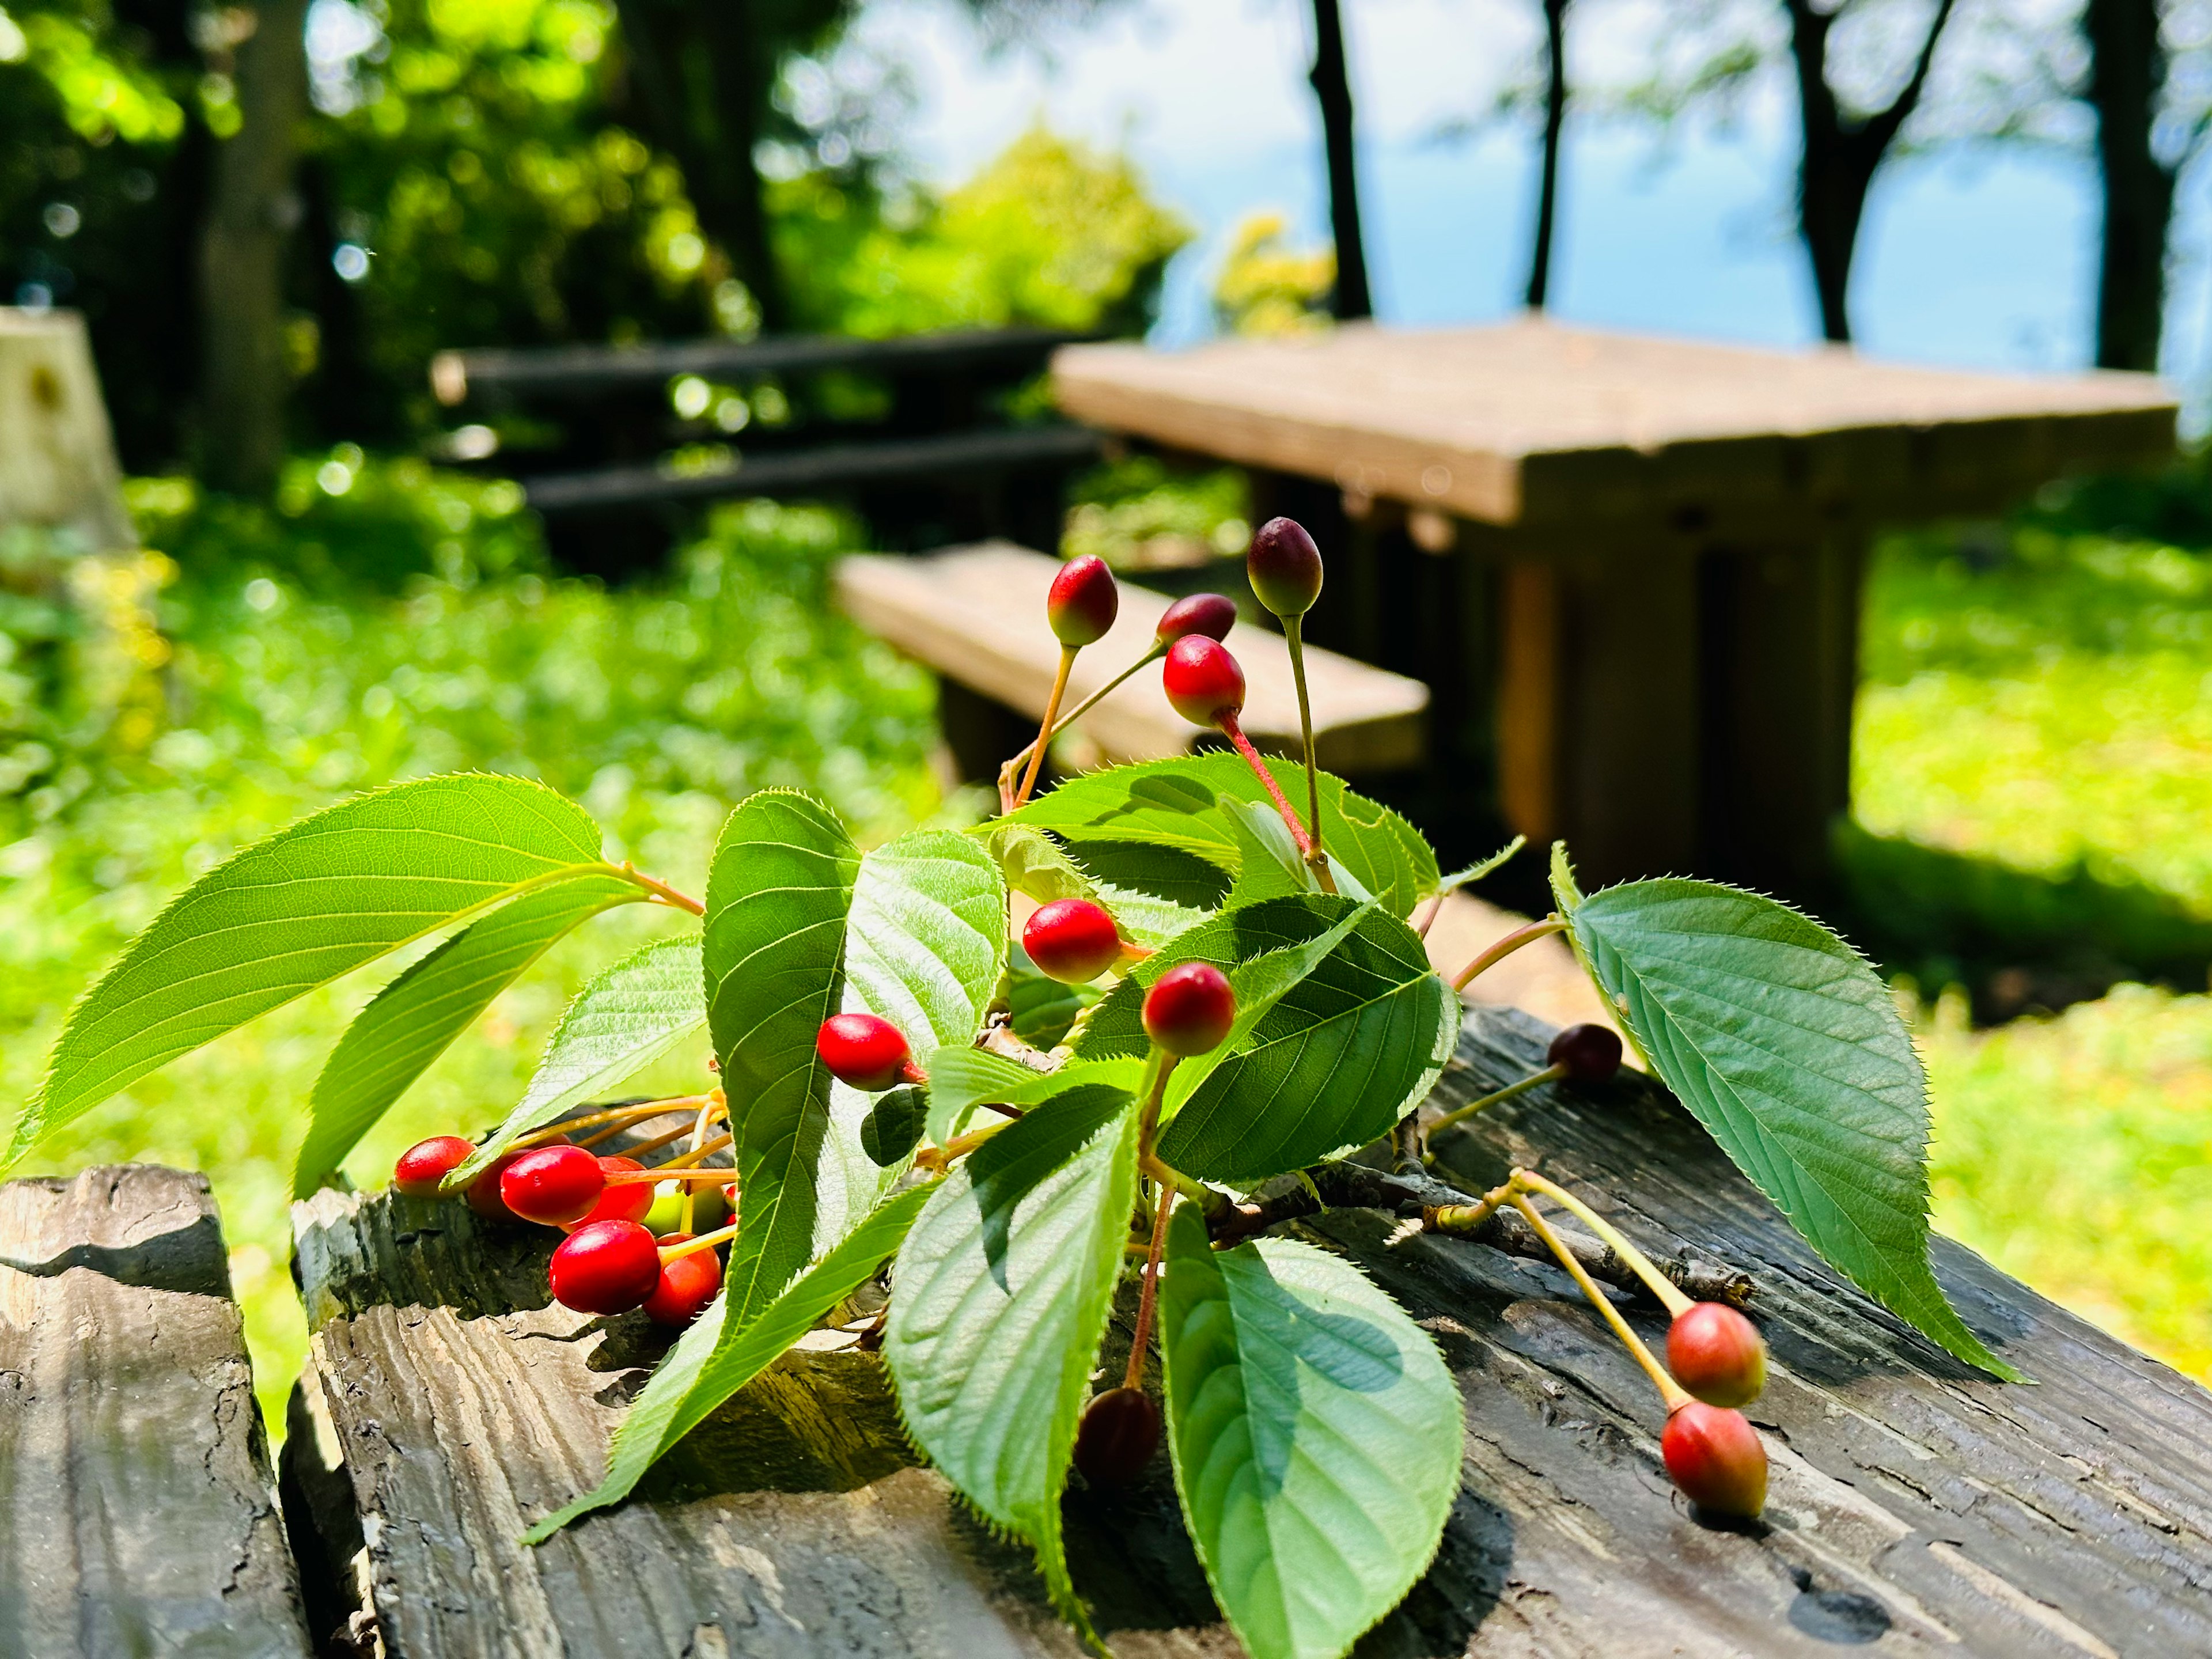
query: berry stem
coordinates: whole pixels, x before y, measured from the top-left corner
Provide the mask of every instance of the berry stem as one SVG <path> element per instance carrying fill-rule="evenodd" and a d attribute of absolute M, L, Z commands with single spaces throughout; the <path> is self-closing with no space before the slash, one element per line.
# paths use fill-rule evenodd
<path fill-rule="evenodd" d="M 1491 1106 L 1546 1083 L 1556 1081 L 1566 1075 L 1564 1066 L 1553 1065 L 1443 1115 L 1428 1126 L 1427 1133 L 1431 1134 L 1474 1115 Z"/>
<path fill-rule="evenodd" d="M 659 1253 L 663 1267 L 678 1259 L 734 1241 L 739 1231 L 739 1224 L 733 1222 L 724 1227 L 673 1245 L 662 1247 Z"/>
<path fill-rule="evenodd" d="M 610 1127 L 578 1144 L 588 1146 L 617 1133 L 631 1122 L 672 1111 L 689 1109 L 709 1098 L 707 1095 L 663 1098 L 604 1109 L 577 1118 L 561 1121 L 519 1136 L 508 1145 L 507 1151 L 533 1148 L 568 1134 L 574 1130 L 609 1124 Z"/>
<path fill-rule="evenodd" d="M 732 1145 L 734 1136 L 726 1133 L 696 1146 L 691 1151 L 658 1167 L 664 1173 L 697 1165 L 707 1157 Z M 678 1138 L 692 1132 L 687 1128 L 677 1132 Z"/>
<path fill-rule="evenodd" d="M 1156 1302 L 1157 1290 L 1167 1231 L 1167 1218 L 1176 1193 L 1171 1185 L 1162 1184 L 1153 1211 L 1150 1243 L 1143 1273 L 1139 1309 L 1123 1386 L 1133 1390 L 1141 1386 Z"/>
<path fill-rule="evenodd" d="M 726 1183 L 733 1180 L 735 1172 L 728 1168 L 676 1168 L 662 1165 L 630 1171 L 618 1170 L 604 1176 L 606 1186 L 633 1184 L 658 1184 L 665 1181 L 703 1184 Z"/>
<path fill-rule="evenodd" d="M 953 1162 L 974 1151 L 1007 1124 L 991 1124 L 983 1128 L 957 1136 L 940 1148 L 924 1147 L 915 1156 L 915 1163 L 925 1169 L 946 1170 Z"/>
<path fill-rule="evenodd" d="M 1544 1195 L 1570 1211 L 1632 1270 L 1665 1308 L 1671 1317 L 1678 1316 L 1693 1305 L 1692 1299 L 1659 1271 L 1650 1260 L 1609 1223 L 1570 1191 L 1534 1170 L 1516 1169 L 1510 1178 L 1512 1185 Z"/>
<path fill-rule="evenodd" d="M 1169 1079 L 1179 1058 L 1154 1044 L 1147 1060 L 1148 1073 L 1139 1124 L 1139 1153 L 1140 1158 L 1150 1158 Z"/>
<path fill-rule="evenodd" d="M 1692 1399 L 1656 1360 L 1616 1309 L 1524 1195 L 1516 1192 L 1509 1200 L 1571 1277 L 1657 1389 L 1669 1414 Z"/>
<path fill-rule="evenodd" d="M 1222 730 L 1262 782 L 1292 838 L 1301 859 L 1313 868 L 1322 890 L 1334 894 L 1337 890 L 1326 860 L 1319 858 L 1315 844 L 1255 748 L 1246 737 L 1234 714 L 1224 711 L 1218 718 Z"/>
<path fill-rule="evenodd" d="M 714 1112 L 714 1103 L 711 1101 L 702 1105 L 696 1121 L 692 1135 L 692 1148 L 695 1153 L 704 1144 Z M 689 1233 L 694 1231 L 696 1189 L 687 1182 L 684 1186 L 680 1206 L 678 1231 Z"/>
<path fill-rule="evenodd" d="M 1318 799 L 1318 776 L 1306 673 L 1303 659 L 1301 616 L 1291 616 L 1282 619 L 1292 669 L 1300 715 L 1304 758 L 1309 784 L 1310 846 L 1306 860 L 1319 872 L 1326 869 Z"/>
<path fill-rule="evenodd" d="M 1540 938 L 1565 930 L 1569 924 L 1565 919 L 1555 915 L 1528 925 L 1501 938 L 1474 958 L 1451 981 L 1454 991 L 1462 991 L 1476 977 L 1515 951 Z"/>
<path fill-rule="evenodd" d="M 703 903 L 662 882 L 635 870 L 626 860 L 620 867 L 621 873 L 660 902 L 702 917 L 705 908 Z"/>
<path fill-rule="evenodd" d="M 1072 668 L 1080 647 L 1063 645 L 1055 677 L 1040 726 L 1038 738 L 1031 746 L 1027 770 L 1012 803 L 1017 811 L 1029 798 L 1037 778 L 1048 738 L 1055 726 L 1058 714 Z"/>
<path fill-rule="evenodd" d="M 692 1132 L 689 1125 L 667 1131 L 635 1144 L 628 1149 L 628 1155 L 635 1157 L 654 1151 L 684 1139 Z M 599 1138 L 595 1137 L 578 1144 L 588 1146 L 594 1144 Z"/>
<path fill-rule="evenodd" d="M 1040 739 L 1035 739 L 1002 765 L 1000 778 L 1002 796 L 1006 796 L 1013 781 L 1011 775 L 1018 773 L 1038 747 L 1039 741 L 1048 744 L 1052 737 L 1079 721 L 1085 714 L 1145 666 L 1165 655 L 1166 647 L 1156 645 L 1143 656 L 1088 696 L 1065 715 L 1049 723 L 1049 729 L 1040 732 Z"/>

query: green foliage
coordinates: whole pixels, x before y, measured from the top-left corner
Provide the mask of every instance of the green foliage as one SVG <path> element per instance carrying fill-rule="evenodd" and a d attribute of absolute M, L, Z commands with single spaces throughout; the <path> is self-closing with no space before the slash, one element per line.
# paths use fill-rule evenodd
<path fill-rule="evenodd" d="M 1820 924 L 1766 897 L 1711 884 L 1673 878 L 1613 886 L 1571 908 L 1574 935 L 1601 991 L 1613 1000 L 1659 1075 L 1735 1161 L 1832 1266 L 1943 1347 L 2008 1381 L 2021 1379 L 1958 1319 L 1928 1267 L 1927 1100 L 1924 1078 L 1909 1036 L 1879 978 L 1851 949 Z"/>
<path fill-rule="evenodd" d="M 1210 1585 L 1231 1626 L 1250 1652 L 1289 1659 L 1334 1659 L 1397 1603 L 1432 1558 L 1459 1486 L 1463 1409 L 1458 1389 L 1430 1337 L 1352 1267 L 1305 1243 L 1268 1238 L 1214 1252 L 1200 1217 L 1187 1206 L 1172 1220 L 1159 1311 L 1170 1448 L 1186 1516 Z"/>
<path fill-rule="evenodd" d="M 1301 253 L 1287 247 L 1288 221 L 1279 213 L 1249 214 L 1237 227 L 1213 289 L 1213 307 L 1217 320 L 1227 333 L 1267 337 L 1314 334 L 1331 327 L 1328 303 L 1337 278 L 1334 253 L 1327 245 Z"/>
<path fill-rule="evenodd" d="M 388 983 L 352 1023 L 319 1076 L 309 1106 L 309 1126 L 295 1171 L 294 1196 L 305 1197 L 327 1182 L 349 1152 L 408 1087 L 518 977 L 577 925 L 617 904 L 642 901 L 646 895 L 633 883 L 611 872 L 593 870 L 550 882 L 513 899 L 449 938 Z"/>
<path fill-rule="evenodd" d="M 445 1182 L 448 1191 L 463 1188 L 520 1136 L 553 1121 L 588 1098 L 619 1085 L 693 1036 L 706 1023 L 700 939 L 693 936 L 651 943 L 607 968 L 584 987 L 563 1012 L 521 1098 L 502 1123 Z M 303 1152 L 301 1172 L 306 1177 L 310 1160 Z"/>
<path fill-rule="evenodd" d="M 884 1347 L 908 1430 L 917 1444 L 988 1521 L 1028 1540 L 1055 1604 L 1088 1635 L 1091 1628 L 1067 1574 L 1061 1539 L 1060 1500 L 1077 1426 L 1119 1273 L 1135 1189 L 1135 1110 L 1127 1093 L 1099 1086 L 1064 1095 L 1000 1132 L 957 1168 L 932 1197 L 897 1261 Z"/>
<path fill-rule="evenodd" d="M 17 1122 L 6 1161 L 14 1163 L 44 1133 L 179 1055 L 412 940 L 539 884 L 599 865 L 599 831 L 582 811 L 551 792 L 521 780 L 486 775 L 430 779 L 398 786 L 325 810 L 234 858 L 198 882 L 146 930 L 70 1014 L 38 1093 Z"/>
<path fill-rule="evenodd" d="M 931 1195 L 931 1188 L 919 1186 L 890 1197 L 850 1232 L 845 1239 L 785 1289 L 750 1322 L 734 1326 L 728 1322 L 726 1294 L 716 1298 L 662 1360 L 618 1427 L 610 1449 L 608 1474 L 595 1490 L 534 1523 L 524 1534 L 525 1543 L 539 1543 L 584 1514 L 622 1502 L 655 1462 L 854 1291 L 897 1250 Z"/>
<path fill-rule="evenodd" d="M 1194 474 L 1172 471 L 1157 455 L 1131 454 L 1106 462 L 1073 483 L 1060 552 L 1066 559 L 1094 554 L 1117 568 L 1144 570 L 1164 564 L 1192 568 L 1216 559 L 1241 558 L 1250 537 L 1249 482 L 1241 470 L 1224 468 Z"/>
<path fill-rule="evenodd" d="M 1231 753 L 1109 769 L 1071 780 L 1014 814 L 1015 821 L 1049 830 L 1080 848 L 1079 860 L 1095 844 L 1133 843 L 1185 853 L 1231 878 L 1243 872 L 1249 833 L 1232 809 L 1236 804 L 1267 805 L 1267 792 L 1241 758 Z M 1333 776 L 1323 775 L 1321 789 L 1322 841 L 1332 860 L 1347 871 L 1394 915 L 1404 916 L 1435 887 L 1439 875 L 1433 852 L 1421 836 L 1396 813 L 1358 794 Z M 1304 769 L 1285 761 L 1270 761 L 1270 768 L 1293 798 L 1304 798 Z"/>

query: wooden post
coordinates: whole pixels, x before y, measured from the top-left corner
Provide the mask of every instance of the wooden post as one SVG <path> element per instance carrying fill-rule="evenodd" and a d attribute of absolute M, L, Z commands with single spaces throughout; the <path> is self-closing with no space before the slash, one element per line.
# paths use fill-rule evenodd
<path fill-rule="evenodd" d="M 71 311 L 37 312 L 0 307 L 0 434 L 8 434 L 0 447 L 0 528 L 23 523 L 69 532 L 89 552 L 135 547 L 137 539 L 122 501 L 112 433 L 82 317 Z"/>

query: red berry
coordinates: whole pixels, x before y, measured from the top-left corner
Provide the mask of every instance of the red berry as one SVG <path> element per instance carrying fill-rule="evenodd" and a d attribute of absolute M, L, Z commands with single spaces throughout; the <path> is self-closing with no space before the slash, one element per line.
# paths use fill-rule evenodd
<path fill-rule="evenodd" d="M 505 1169 L 501 1178 L 501 1195 L 509 1211 L 521 1219 L 556 1226 L 580 1221 L 590 1212 L 604 1194 L 605 1183 L 599 1158 L 582 1147 L 566 1145 L 539 1147 L 524 1152 Z"/>
<path fill-rule="evenodd" d="M 679 1328 L 690 1325 L 720 1291 L 722 1281 L 722 1267 L 715 1249 L 708 1249 L 684 1255 L 662 1266 L 659 1285 L 641 1304 L 647 1316 L 656 1322 Z M 665 1236 L 660 1242 L 663 1246 L 682 1243 L 692 1237 L 692 1234 L 678 1232 Z"/>
<path fill-rule="evenodd" d="M 1162 975 L 1144 999 L 1141 1013 L 1144 1026 L 1155 1044 L 1172 1055 L 1190 1056 L 1209 1052 L 1224 1040 L 1235 1019 L 1235 994 L 1222 972 L 1210 963 L 1195 961 L 1173 967 Z"/>
<path fill-rule="evenodd" d="M 1692 1401 L 1674 1409 L 1662 1432 L 1662 1450 L 1667 1469 L 1676 1487 L 1698 1505 L 1723 1515 L 1753 1519 L 1764 1507 L 1768 1473 L 1767 1458 L 1757 1431 L 1741 1413 Z"/>
<path fill-rule="evenodd" d="M 1091 1486 L 1123 1488 L 1137 1481 L 1158 1449 L 1161 1437 L 1161 1416 L 1158 1406 L 1141 1389 L 1121 1387 L 1098 1395 L 1089 1402 L 1080 1421 L 1073 1455 L 1074 1464 Z"/>
<path fill-rule="evenodd" d="M 526 1152 L 514 1152 L 499 1157 L 477 1175 L 465 1190 L 465 1198 L 469 1208 L 478 1216 L 489 1220 L 518 1221 L 522 1219 L 507 1206 L 501 1193 L 504 1171 Z M 564 1138 L 548 1145 L 566 1145 Z"/>
<path fill-rule="evenodd" d="M 1721 1303 L 1697 1302 L 1674 1319 L 1666 1346 L 1668 1368 L 1682 1388 L 1709 1405 L 1724 1407 L 1741 1407 L 1759 1396 L 1765 1381 L 1765 1349 L 1757 1328 L 1739 1311 Z"/>
<path fill-rule="evenodd" d="M 879 1092 L 895 1086 L 910 1064 L 910 1051 L 904 1036 L 889 1022 L 868 1013 L 843 1013 L 826 1019 L 817 1034 L 817 1056 L 836 1079 L 865 1092 Z"/>
<path fill-rule="evenodd" d="M 1096 642 L 1111 629 L 1118 612 L 1118 594 L 1114 578 L 1103 560 L 1095 555 L 1083 555 L 1066 563 L 1054 579 L 1048 598 L 1048 617 L 1053 634 L 1064 647 L 1082 647 Z"/>
<path fill-rule="evenodd" d="M 605 1220 L 618 1219 L 643 1222 L 653 1204 L 653 1186 L 648 1182 L 606 1183 L 599 1198 L 580 1220 L 568 1225 L 574 1227 Z M 641 1173 L 645 1166 L 635 1159 L 621 1156 L 601 1156 L 598 1160 L 603 1180 L 617 1173 Z"/>
<path fill-rule="evenodd" d="M 1248 552 L 1247 572 L 1254 593 L 1268 611 L 1283 618 L 1302 616 L 1314 605 L 1322 586 L 1322 562 L 1315 540 L 1299 523 L 1279 516 L 1263 525 L 1254 537 Z"/>
<path fill-rule="evenodd" d="M 1164 690 L 1176 712 L 1194 725 L 1218 727 L 1224 715 L 1236 716 L 1243 708 L 1245 693 L 1245 677 L 1233 656 L 1219 643 L 1202 635 L 1188 635 L 1177 641 L 1169 650 L 1163 670 Z"/>
<path fill-rule="evenodd" d="M 1156 643 L 1164 648 L 1185 635 L 1200 635 L 1221 641 L 1237 620 L 1236 604 L 1225 596 L 1212 593 L 1200 593 L 1185 597 L 1170 605 L 1162 617 L 1156 630 Z"/>
<path fill-rule="evenodd" d="M 656 1241 L 644 1227 L 629 1220 L 593 1222 L 570 1233 L 554 1251 L 550 1266 L 550 1283 L 555 1299 L 574 1310 L 600 1315 L 617 1315 L 642 1305 L 661 1282 L 662 1272 Z"/>
<path fill-rule="evenodd" d="M 1084 899 L 1070 898 L 1049 902 L 1035 911 L 1023 929 L 1023 947 L 1040 970 L 1050 977 L 1071 985 L 1091 981 L 1121 955 L 1121 944 L 1114 921 L 1101 906 Z"/>
<path fill-rule="evenodd" d="M 394 1167 L 393 1185 L 397 1191 L 412 1196 L 437 1197 L 443 1178 L 475 1152 L 474 1144 L 458 1135 L 440 1135 L 421 1141 L 401 1154 Z"/>
<path fill-rule="evenodd" d="M 1594 1024 L 1578 1024 L 1564 1028 L 1556 1034 L 1547 1048 L 1547 1062 L 1562 1068 L 1568 1080 L 1584 1085 L 1602 1084 L 1613 1079 L 1620 1067 L 1623 1052 L 1621 1039 L 1611 1028 Z"/>

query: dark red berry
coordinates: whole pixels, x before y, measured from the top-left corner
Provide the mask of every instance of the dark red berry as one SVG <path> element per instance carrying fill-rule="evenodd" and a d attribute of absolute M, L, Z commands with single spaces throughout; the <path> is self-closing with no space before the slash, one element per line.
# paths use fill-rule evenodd
<path fill-rule="evenodd" d="M 431 1197 L 438 1196 L 442 1179 L 475 1152 L 474 1145 L 460 1136 L 440 1135 L 421 1141 L 401 1154 L 394 1167 L 393 1186 L 398 1192 L 413 1196 Z"/>
<path fill-rule="evenodd" d="M 1757 1398 L 1765 1386 L 1766 1358 L 1764 1343 L 1755 1327 L 1739 1311 L 1721 1303 L 1697 1302 L 1674 1318 L 1669 1330 L 1667 1347 L 1668 1366 L 1680 1385 L 1706 1404 L 1723 1407 L 1741 1407 Z"/>
<path fill-rule="evenodd" d="M 1611 1080 L 1620 1068 L 1624 1048 L 1618 1034 L 1608 1027 L 1593 1024 L 1578 1024 L 1564 1028 L 1556 1034 L 1547 1048 L 1547 1062 L 1562 1068 L 1567 1079 L 1580 1085 L 1597 1085 Z"/>
<path fill-rule="evenodd" d="M 505 1170 L 526 1153 L 515 1151 L 499 1157 L 477 1175 L 465 1191 L 465 1199 L 470 1209 L 480 1217 L 490 1220 L 517 1221 L 522 1219 L 507 1206 L 501 1192 Z M 566 1145 L 564 1138 L 548 1145 Z"/>
<path fill-rule="evenodd" d="M 1255 594 L 1267 610 L 1281 617 L 1301 617 L 1315 605 L 1322 586 L 1322 562 L 1315 540 L 1299 523 L 1279 516 L 1263 525 L 1254 537 L 1248 552 L 1247 574 Z"/>
<path fill-rule="evenodd" d="M 1209 1052 L 1224 1040 L 1235 1019 L 1235 994 L 1223 973 L 1212 964 L 1195 961 L 1169 969 L 1154 984 L 1143 1001 L 1141 1015 L 1146 1030 L 1158 1047 L 1170 1054 L 1187 1057 Z"/>
<path fill-rule="evenodd" d="M 565 1306 L 585 1314 L 615 1315 L 641 1306 L 659 1285 L 662 1273 L 657 1243 L 649 1231 L 634 1221 L 615 1220 L 592 1223 L 571 1232 L 554 1251 L 549 1268 L 553 1297 Z"/>
<path fill-rule="evenodd" d="M 1237 618 L 1234 602 L 1224 595 L 1200 592 L 1179 599 L 1164 611 L 1156 629 L 1156 643 L 1164 648 L 1185 635 L 1198 635 L 1219 641 L 1224 639 Z"/>
<path fill-rule="evenodd" d="M 1118 612 L 1118 593 L 1113 575 L 1103 559 L 1095 555 L 1084 555 L 1066 562 L 1054 577 L 1048 598 L 1048 617 L 1053 634 L 1064 647 L 1082 647 L 1096 642 L 1111 629 Z"/>
<path fill-rule="evenodd" d="M 1073 1451 L 1073 1463 L 1092 1486 L 1113 1488 L 1125 1487 L 1137 1481 L 1158 1449 L 1161 1437 L 1161 1415 L 1158 1406 L 1141 1389 L 1121 1387 L 1101 1394 L 1091 1400 L 1080 1420 Z"/>
<path fill-rule="evenodd" d="M 507 1166 L 501 1177 L 501 1195 L 509 1211 L 522 1220 L 555 1226 L 581 1221 L 599 1200 L 606 1185 L 599 1158 L 584 1148 L 565 1145 L 544 1146 L 524 1152 Z"/>
<path fill-rule="evenodd" d="M 586 1215 L 570 1226 L 579 1226 L 599 1221 L 617 1219 L 643 1222 L 653 1205 L 653 1187 L 650 1182 L 635 1182 L 605 1184 L 600 1196 Z M 635 1159 L 617 1155 L 600 1157 L 598 1160 L 603 1179 L 618 1173 L 641 1173 L 646 1167 Z"/>
<path fill-rule="evenodd" d="M 843 1013 L 825 1020 L 817 1035 L 817 1055 L 832 1075 L 852 1087 L 867 1092 L 881 1092 L 898 1083 L 911 1061 L 910 1051 L 904 1036 L 889 1022 L 868 1013 Z"/>
<path fill-rule="evenodd" d="M 1177 641 L 1169 650 L 1163 670 L 1163 685 L 1170 703 L 1181 716 L 1194 725 L 1218 728 L 1224 714 L 1233 717 L 1243 710 L 1246 678 L 1234 657 L 1219 643 L 1202 635 L 1188 635 Z"/>
<path fill-rule="evenodd" d="M 1674 1409 L 1662 1432 L 1662 1450 L 1667 1469 L 1676 1487 L 1698 1505 L 1723 1515 L 1753 1519 L 1763 1509 L 1768 1478 L 1767 1459 L 1756 1430 L 1741 1413 L 1692 1400 Z"/>
<path fill-rule="evenodd" d="M 1071 984 L 1088 983 L 1111 965 L 1121 953 L 1121 943 L 1112 917 L 1099 905 L 1084 899 L 1070 898 L 1049 902 L 1034 912 L 1023 930 L 1023 947 L 1039 969 L 1050 977 Z"/>
<path fill-rule="evenodd" d="M 641 1305 L 649 1318 L 656 1322 L 681 1329 L 693 1322 L 721 1288 L 722 1267 L 715 1249 L 699 1250 L 667 1262 L 661 1267 L 659 1283 Z M 680 1232 L 665 1236 L 660 1242 L 663 1246 L 682 1243 L 694 1236 Z"/>

